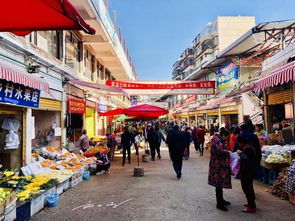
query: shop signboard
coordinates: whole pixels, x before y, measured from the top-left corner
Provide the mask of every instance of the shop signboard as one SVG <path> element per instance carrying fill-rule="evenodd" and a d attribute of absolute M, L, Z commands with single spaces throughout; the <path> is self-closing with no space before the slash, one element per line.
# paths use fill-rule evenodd
<path fill-rule="evenodd" d="M 15 105 L 29 107 L 35 108 L 39 108 L 40 94 L 40 90 L 27 87 L 26 86 L 10 82 L 0 79 L 0 102 L 3 103 L 13 104 Z"/>
<path fill-rule="evenodd" d="M 98 106 L 98 111 L 99 113 L 103 113 L 107 112 L 107 105 L 105 104 L 99 103 Z"/>
<path fill-rule="evenodd" d="M 131 105 L 133 106 L 137 106 L 138 104 L 138 97 L 136 96 L 131 96 Z"/>
<path fill-rule="evenodd" d="M 220 94 L 223 94 L 228 93 L 234 89 L 237 85 L 239 77 L 239 67 L 234 64 L 235 63 L 230 62 L 218 68 L 217 83 L 217 89 Z"/>
<path fill-rule="evenodd" d="M 69 98 L 68 101 L 68 112 L 71 113 L 83 114 L 86 113 L 86 101 L 84 101 L 82 100 Z"/>
<path fill-rule="evenodd" d="M 194 102 L 196 99 L 196 95 L 193 95 L 189 97 L 184 100 L 183 104 L 188 104 Z"/>

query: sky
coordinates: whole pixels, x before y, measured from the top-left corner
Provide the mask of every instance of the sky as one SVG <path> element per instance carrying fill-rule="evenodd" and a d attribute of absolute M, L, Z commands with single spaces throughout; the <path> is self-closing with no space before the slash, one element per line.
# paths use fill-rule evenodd
<path fill-rule="evenodd" d="M 217 16 L 256 16 L 256 24 L 263 22 L 290 19 L 295 19 L 295 0 L 109 0 L 110 15 L 114 9 L 117 14 L 117 25 L 122 28 L 123 34 L 140 80 L 170 80 L 172 75 L 172 66 L 186 48 L 191 45 L 193 40 L 201 30 L 205 27 L 208 22 L 213 22 Z"/>

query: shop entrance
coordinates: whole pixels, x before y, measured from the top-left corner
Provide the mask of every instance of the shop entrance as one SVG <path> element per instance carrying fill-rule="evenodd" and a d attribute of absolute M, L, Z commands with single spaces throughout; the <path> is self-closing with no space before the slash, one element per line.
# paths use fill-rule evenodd
<path fill-rule="evenodd" d="M 12 111 L 0 109 L 0 159 L 3 165 L 3 169 L 20 168 L 22 167 L 22 160 L 24 159 L 23 152 L 23 136 L 24 130 L 23 126 L 24 116 L 22 112 L 20 111 Z M 19 126 L 18 130 L 14 132 L 17 136 L 18 138 L 19 144 L 14 147 L 14 149 L 10 149 L 8 148 L 13 148 L 13 142 L 8 142 L 13 140 L 12 139 L 7 137 L 7 134 L 9 134 L 8 130 L 2 127 L 7 128 L 7 121 L 12 120 L 18 124 Z M 5 122 L 6 126 L 4 126 Z"/>
<path fill-rule="evenodd" d="M 95 136 L 95 109 L 93 108 L 88 108 L 87 106 L 86 111 L 86 123 L 85 127 L 87 131 L 87 136 L 88 134 L 89 138 L 91 138 Z"/>

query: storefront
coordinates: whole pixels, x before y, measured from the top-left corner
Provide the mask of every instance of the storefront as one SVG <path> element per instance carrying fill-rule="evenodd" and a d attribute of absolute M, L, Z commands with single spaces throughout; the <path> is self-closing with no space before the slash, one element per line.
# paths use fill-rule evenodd
<path fill-rule="evenodd" d="M 19 168 L 27 163 L 27 155 L 30 155 L 31 145 L 31 131 L 34 129 L 31 123 L 31 108 L 39 108 L 41 89 L 47 91 L 50 89 L 47 83 L 41 79 L 32 76 L 26 73 L 22 70 L 14 69 L 14 67 L 4 66 L 1 63 L 0 70 L 0 145 L 0 160 L 2 161 L 4 169 Z"/>
<path fill-rule="evenodd" d="M 98 108 L 98 135 L 105 135 L 106 133 L 106 129 L 108 128 L 108 124 L 107 117 L 103 116 L 100 116 L 101 113 L 105 113 L 108 110 L 107 103 L 106 99 L 101 98 L 99 99 Z M 111 128 L 111 125 L 110 126 Z"/>
<path fill-rule="evenodd" d="M 68 107 L 67 126 L 67 136 L 69 141 L 72 142 L 77 142 L 82 134 L 82 133 L 84 126 L 83 121 L 84 123 L 84 118 L 86 111 L 86 103 L 84 100 L 75 98 L 68 98 Z"/>
<path fill-rule="evenodd" d="M 61 123 L 62 125 L 62 102 L 57 100 L 53 100 L 44 98 L 40 98 L 40 105 L 39 109 L 32 110 L 32 122 L 35 128 L 34 135 L 32 142 L 32 149 L 41 147 L 46 146 L 62 147 L 61 132 L 62 128 Z"/>
<path fill-rule="evenodd" d="M 263 78 L 255 82 L 255 86 L 254 90 L 257 92 L 263 92 L 265 106 L 264 107 L 265 122 L 266 128 L 269 133 L 277 133 L 282 134 L 283 138 L 287 139 L 291 141 L 294 140 L 294 123 L 293 121 L 294 117 L 294 84 L 295 78 L 294 74 L 295 62 L 290 62 L 272 71 L 267 75 Z M 286 136 L 283 134 L 288 134 Z"/>

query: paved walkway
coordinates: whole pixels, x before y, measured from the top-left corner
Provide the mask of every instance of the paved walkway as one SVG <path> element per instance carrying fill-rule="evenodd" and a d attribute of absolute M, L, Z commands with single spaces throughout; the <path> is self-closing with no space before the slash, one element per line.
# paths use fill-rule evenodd
<path fill-rule="evenodd" d="M 84 181 L 79 185 L 63 194 L 60 198 L 59 207 L 46 209 L 35 215 L 32 220 L 57 220 L 118 221 L 129 221 L 133 220 L 148 221 L 173 221 L 197 221 L 248 220 L 272 220 L 281 221 L 294 220 L 294 214 L 295 206 L 270 194 L 265 192 L 266 186 L 259 182 L 255 183 L 258 210 L 256 214 L 245 214 L 241 212 L 242 206 L 246 201 L 240 186 L 239 180 L 233 180 L 233 190 L 225 190 L 225 199 L 231 202 L 233 206 L 229 206 L 229 212 L 223 212 L 216 209 L 214 190 L 215 189 L 207 185 L 208 156 L 200 157 L 192 150 L 192 155 L 190 159 L 184 162 L 183 177 L 181 180 L 177 180 L 170 161 L 168 157 L 167 149 L 162 146 L 163 159 L 153 162 L 141 163 L 145 171 L 145 176 L 139 178 L 133 177 L 133 168 L 136 166 L 135 157 L 131 165 L 121 166 L 121 159 L 117 159 L 113 164 L 110 172 L 106 175 L 92 176 L 90 181 Z"/>

